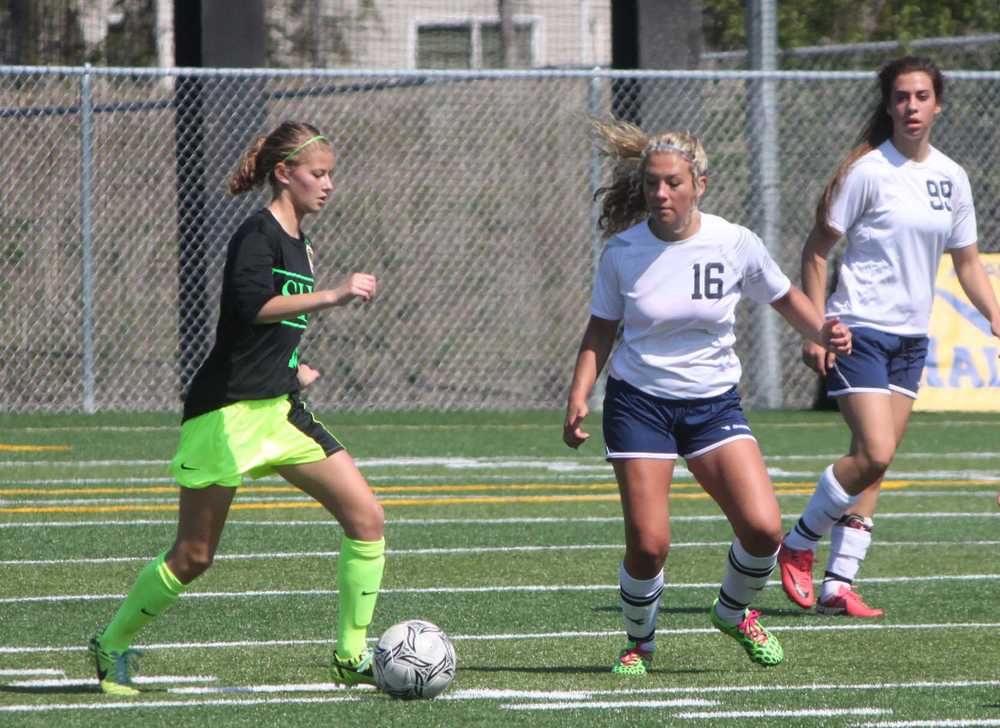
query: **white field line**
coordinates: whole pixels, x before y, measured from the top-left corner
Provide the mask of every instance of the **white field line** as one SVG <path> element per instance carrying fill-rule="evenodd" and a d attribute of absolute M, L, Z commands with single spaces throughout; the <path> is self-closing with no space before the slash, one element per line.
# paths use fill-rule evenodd
<path fill-rule="evenodd" d="M 671 717 L 690 720 L 699 719 L 723 719 L 746 718 L 752 719 L 759 718 L 787 718 L 810 717 L 860 716 L 891 715 L 893 711 L 889 709 L 865 708 L 845 708 L 841 709 L 808 709 L 786 710 L 746 711 L 717 711 L 677 713 Z"/>
<path fill-rule="evenodd" d="M 896 624 L 892 625 L 873 623 L 845 624 L 837 620 L 830 620 L 828 624 L 792 626 L 769 626 L 770 630 L 784 632 L 824 632 L 914 630 L 1000 629 L 1000 623 L 942 623 Z M 334 644 L 334 639 L 318 639 L 276 640 L 256 641 L 248 640 L 217 642 L 164 643 L 135 645 L 138 649 L 152 651 L 164 650 L 225 649 L 255 649 L 279 647 L 329 646 Z M 452 641 L 486 641 L 490 642 L 553 639 L 586 638 L 620 638 L 621 630 L 608 631 L 574 631 L 531 633 L 516 633 L 481 635 L 448 635 Z M 84 652 L 89 648 L 85 645 L 66 646 L 0 647 L 0 654 L 38 654 Z M 717 634 L 717 629 L 711 628 L 656 629 L 656 634 L 664 636 Z M 372 636 L 368 641 L 374 643 L 378 639 Z M 1000 682 L 989 682 L 981 684 L 995 685 Z"/>
<path fill-rule="evenodd" d="M 64 676 L 66 671 L 55 669 L 0 669 L 0 677 L 17 676 L 49 675 L 56 676 Z"/>
<path fill-rule="evenodd" d="M 462 490 L 473 484 L 479 491 L 465 497 L 476 497 L 500 490 L 502 495 L 511 495 L 503 492 L 508 485 L 519 486 L 519 491 L 524 491 L 525 480 L 535 480 L 544 476 L 528 475 L 504 478 L 491 476 L 477 477 L 475 484 L 467 481 L 449 482 L 442 478 L 427 476 L 368 476 L 367 481 L 375 488 L 376 496 L 384 499 L 410 497 L 405 493 L 384 496 L 378 489 L 404 486 L 416 489 L 422 486 L 435 488 L 437 492 L 422 497 L 451 497 L 448 488 Z M 161 488 L 179 489 L 178 485 L 163 478 L 94 478 L 90 479 L 75 479 L 0 481 L 0 497 L 5 495 L 4 491 L 32 487 L 40 490 L 97 487 L 110 487 L 147 486 Z M 916 489 L 885 488 L 879 497 L 900 498 L 954 497 L 958 496 L 991 497 L 993 484 L 1000 476 L 994 474 L 983 478 L 940 478 L 952 482 L 967 481 L 967 485 L 981 490 L 924 490 L 920 482 L 931 479 L 911 478 L 907 479 Z M 597 476 L 576 475 L 565 478 L 546 476 L 544 482 L 535 482 L 533 490 L 544 493 L 547 486 L 557 486 L 562 494 L 569 487 L 588 488 L 595 485 L 607 485 L 610 493 L 615 487 L 609 474 Z M 775 493 L 779 498 L 804 497 L 802 491 L 790 492 L 788 488 L 806 489 L 812 486 L 811 480 L 798 485 L 782 479 Z M 264 479 L 254 482 L 254 486 L 276 485 L 288 487 L 289 496 L 275 495 L 270 498 L 282 500 L 306 500 L 282 479 Z M 674 479 L 675 485 L 688 487 L 693 484 L 681 479 Z M 24 505 L 25 501 L 10 499 L 7 503 Z M 132 502 L 137 497 L 125 495 L 124 502 Z M 47 499 L 41 502 L 52 506 L 57 501 Z M 86 502 L 93 503 L 97 500 L 89 496 Z M 250 496 L 239 496 L 241 503 Z M 38 496 L 46 497 L 45 492 L 38 492 Z"/>
<path fill-rule="evenodd" d="M 442 696 L 443 700 L 458 700 L 471 698 L 504 700 L 517 698 L 543 700 L 585 700 L 601 696 L 635 695 L 640 696 L 672 694 L 701 693 L 707 694 L 718 693 L 798 692 L 807 691 L 831 691 L 844 692 L 873 690 L 922 689 L 936 690 L 987 687 L 1000 687 L 1000 680 L 973 680 L 938 682 L 925 681 L 909 682 L 852 684 L 832 683 L 816 683 L 796 685 L 782 684 L 776 685 L 768 684 L 644 688 L 620 688 L 605 690 L 561 691 L 535 691 L 474 688 L 451 691 Z"/>
<path fill-rule="evenodd" d="M 142 497 L 130 496 L 111 498 L 92 497 L 78 498 L 39 498 L 31 499 L 9 498 L 0 498 L 0 505 L 13 507 L 90 506 L 98 505 L 111 506 L 143 504 L 148 505 L 159 505 L 176 504 L 177 498 L 176 493 L 168 497 Z M 443 489 L 438 492 L 430 493 L 376 493 L 378 500 L 388 503 L 398 500 L 411 501 L 449 499 L 453 501 L 470 500 L 486 497 L 517 497 L 524 494 L 521 490 L 516 493 L 491 493 L 487 490 L 480 492 L 453 492 Z M 316 502 L 311 497 L 290 492 L 285 494 L 254 496 L 239 495 L 238 503 L 309 503 Z M 804 497 L 803 493 L 793 493 L 777 490 L 776 497 L 783 499 L 789 497 Z M 1000 472 L 987 478 L 972 478 L 981 481 L 1000 481 Z M 536 495 L 545 495 L 545 484 L 538 484 Z M 928 493 L 912 491 L 910 497 L 927 497 Z M 882 495 L 889 496 L 898 492 L 884 489 Z M 952 496 L 959 495 L 955 492 L 943 492 L 938 495 Z M 496 484 L 495 491 L 503 490 L 503 484 Z M 571 497 L 574 495 L 560 491 L 560 496 Z M 992 495 L 988 491 L 983 491 L 983 495 Z M 4 489 L 0 489 L 1 497 Z"/>
<path fill-rule="evenodd" d="M 468 526 L 540 524 L 593 523 L 621 523 L 622 516 L 590 517 L 545 517 L 477 518 L 397 519 L 387 519 L 386 526 L 410 526 L 447 525 Z M 18 528 L 45 529 L 60 527 L 70 528 L 129 527 L 155 525 L 176 526 L 176 519 L 132 519 L 126 520 L 102 520 L 11 522 L 0 523 L 0 529 Z M 295 520 L 245 520 L 235 517 L 227 521 L 226 528 L 246 526 L 263 527 L 330 527 L 339 528 L 339 524 L 331 519 Z M 879 512 L 878 520 L 895 519 L 1000 518 L 1000 512 L 897 512 L 893 513 Z M 722 522 L 726 520 L 723 515 L 704 515 L 700 516 L 671 516 L 671 523 L 706 522 Z M 784 521 L 796 521 L 798 516 L 785 513 L 782 517 Z M 890 494 L 882 493 L 880 498 Z"/>
<path fill-rule="evenodd" d="M 381 589 L 379 594 L 475 594 L 561 592 L 566 591 L 619 591 L 619 585 L 560 585 L 517 585 L 470 587 L 406 587 Z M 181 599 L 268 598 L 280 597 L 337 596 L 339 591 L 324 589 L 306 590 L 260 590 L 236 592 L 204 592 L 182 593 Z M 865 585 L 966 581 L 989 581 L 1000 580 L 1000 574 L 970 574 L 966 575 L 942 575 L 907 577 L 871 577 L 864 580 Z M 0 598 L 0 604 L 25 603 L 61 603 L 81 601 L 107 601 L 124 599 L 126 594 L 82 594 L 76 595 L 21 596 Z M 716 582 L 708 583 L 695 583 L 665 584 L 664 589 L 715 589 L 720 585 Z M 777 581 L 769 581 L 768 585 L 773 587 L 781 584 Z"/>
<path fill-rule="evenodd" d="M 55 432 L 143 432 L 166 431 L 179 431 L 179 426 L 175 425 L 147 426 L 124 426 L 102 425 L 82 425 L 78 426 L 56 426 L 44 427 L 40 426 L 28 427 L 0 427 L 0 432 L 36 432 L 40 433 Z"/>
<path fill-rule="evenodd" d="M 100 710 L 117 710 L 163 708 L 175 709 L 180 707 L 225 706 L 243 707 L 258 705 L 299 704 L 312 704 L 354 702 L 361 700 L 360 696 L 338 696 L 336 697 L 280 698 L 257 698 L 228 700 L 220 699 L 192 701 L 187 700 L 90 703 L 74 703 L 56 704 L 0 706 L 0 713 L 40 713 L 56 711 Z"/>
<path fill-rule="evenodd" d="M 579 544 L 532 546 L 488 546 L 445 548 L 385 549 L 386 556 L 421 556 L 464 555 L 490 553 L 525 553 L 606 550 L 620 550 L 624 548 L 622 543 L 605 544 Z M 43 560 L 27 559 L 0 560 L 0 567 L 80 565 L 103 565 L 115 563 L 136 563 L 150 561 L 150 555 L 143 556 L 121 557 L 71 558 Z M 339 558 L 339 551 L 310 551 L 306 552 L 278 552 L 217 555 L 214 561 L 271 560 L 281 559 L 330 558 Z M 995 546 L 1000 544 L 1000 540 L 956 541 L 884 541 L 878 540 L 878 547 L 918 547 Z M 731 546 L 730 541 L 673 542 L 670 549 L 695 548 L 719 548 Z"/>
<path fill-rule="evenodd" d="M 368 685 L 358 685 L 353 688 L 349 688 L 335 683 L 308 683 L 306 684 L 280 684 L 270 685 L 236 686 L 187 687 L 183 688 L 169 689 L 168 692 L 175 694 L 219 694 L 260 693 L 305 692 L 324 692 L 328 691 L 361 689 L 368 690 L 375 690 L 374 686 Z"/>
<path fill-rule="evenodd" d="M 1000 726 L 1000 719 L 966 718 L 968 719 L 949 719 L 917 720 L 883 721 L 859 724 L 855 724 L 856 728 L 923 728 L 968 727 L 993 727 Z"/>
<path fill-rule="evenodd" d="M 98 683 L 95 677 L 88 679 L 44 679 L 16 681 L 6 684 L 10 687 L 45 688 L 58 687 L 97 687 Z M 155 685 L 160 684 L 191 683 L 200 683 L 215 682 L 219 679 L 214 676 L 176 676 L 165 675 L 161 676 L 137 676 L 132 678 L 134 683 Z"/>
<path fill-rule="evenodd" d="M 708 707 L 721 705 L 719 701 L 712 701 L 696 698 L 682 699 L 657 700 L 636 702 L 635 701 L 555 702 L 504 704 L 498 707 L 508 710 L 535 710 L 539 711 L 576 709 L 599 709 L 644 708 Z"/>
<path fill-rule="evenodd" d="M 334 429 L 385 430 L 432 430 L 436 431 L 482 429 L 494 430 L 499 429 L 522 430 L 532 429 L 551 430 L 554 425 L 546 423 L 470 424 L 347 424 L 331 422 L 330 426 Z M 22 427 L 18 426 L 0 427 L 0 432 L 148 432 L 156 431 L 179 432 L 180 428 L 178 424 L 165 425 L 59 425 Z M 981 420 L 965 420 L 959 419 L 922 421 L 917 419 L 909 423 L 910 427 L 958 427 L 982 425 L 993 426 L 1000 426 L 1000 422 L 991 419 Z M 784 422 L 762 423 L 756 424 L 757 428 L 819 427 L 842 427 L 843 423 L 836 416 L 824 421 L 813 420 Z M 560 415 L 554 415 L 558 424 Z"/>
<path fill-rule="evenodd" d="M 520 698 L 531 700 L 574 700 L 573 705 L 586 706 L 580 702 L 598 696 L 685 694 L 727 693 L 775 691 L 832 690 L 841 691 L 899 689 L 930 689 L 937 690 L 1000 685 L 1000 681 L 955 681 L 938 683 L 928 682 L 850 685 L 829 684 L 783 685 L 706 686 L 586 691 L 524 691 L 479 689 L 457 690 L 442 696 L 441 700 L 457 701 L 466 700 L 507 700 Z M 245 705 L 314 702 L 342 702 L 359 698 L 345 697 L 305 699 L 299 698 L 257 700 L 211 701 L 150 701 L 17 706 L 0 706 L 0 712 L 41 712 L 80 709 L 115 709 L 210 705 Z M 234 690 L 248 693 L 273 692 L 293 692 L 314 689 L 337 689 L 322 683 L 310 685 L 297 684 L 266 686 L 251 686 Z M 950 725 L 950 723 L 917 721 L 912 723 L 881 723 L 865 724 L 874 726 L 917 725 Z M 186 694 L 204 688 L 176 688 L 168 692 Z M 962 722 L 955 725 L 981 725 Z M 211 691 L 227 688 L 206 688 Z"/>
<path fill-rule="evenodd" d="M 590 468 L 600 465 L 610 471 L 611 467 L 602 456 L 569 459 L 538 458 L 452 457 L 419 457 L 359 458 L 355 462 L 361 468 L 441 467 L 460 470 L 469 469 L 541 468 L 572 471 L 579 467 Z M 138 466 L 169 466 L 170 459 L 121 459 L 77 460 L 71 459 L 49 460 L 1 460 L 0 467 L 69 467 Z M 956 459 L 971 460 L 1000 459 L 1000 451 L 962 451 L 956 452 L 928 453 L 924 452 L 908 453 L 897 453 L 893 461 Z M 842 453 L 808 454 L 763 455 L 766 462 L 819 461 L 828 462 L 842 457 Z"/>

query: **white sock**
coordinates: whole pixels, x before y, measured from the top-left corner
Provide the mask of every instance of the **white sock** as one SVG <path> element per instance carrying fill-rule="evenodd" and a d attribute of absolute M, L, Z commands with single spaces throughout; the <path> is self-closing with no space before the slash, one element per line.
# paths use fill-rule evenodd
<path fill-rule="evenodd" d="M 815 490 L 801 517 L 793 528 L 785 537 L 784 542 L 787 547 L 798 550 L 807 549 L 815 551 L 820 539 L 831 530 L 833 526 L 843 515 L 847 509 L 857 501 L 858 496 L 850 496 L 834 477 L 833 465 L 829 465 L 819 479 Z"/>
<path fill-rule="evenodd" d="M 873 525 L 870 519 L 852 514 L 841 519 L 833 528 L 831 534 L 831 550 L 822 587 L 821 599 L 825 600 L 836 596 L 842 586 L 852 584 L 866 556 L 872 540 L 871 529 Z"/>
<path fill-rule="evenodd" d="M 640 643 L 645 651 L 653 651 L 655 647 L 655 633 L 658 604 L 664 585 L 664 575 L 662 570 L 653 578 L 644 580 L 636 579 L 629 575 L 622 562 L 619 569 L 620 595 L 625 630 L 629 640 Z"/>
<path fill-rule="evenodd" d="M 764 587 L 777 562 L 777 551 L 773 554 L 761 557 L 752 555 L 747 552 L 740 541 L 736 539 L 732 544 L 728 554 L 726 573 L 719 594 L 716 612 L 721 619 L 732 624 L 738 624 L 743 618 L 744 612 L 748 606 Z"/>

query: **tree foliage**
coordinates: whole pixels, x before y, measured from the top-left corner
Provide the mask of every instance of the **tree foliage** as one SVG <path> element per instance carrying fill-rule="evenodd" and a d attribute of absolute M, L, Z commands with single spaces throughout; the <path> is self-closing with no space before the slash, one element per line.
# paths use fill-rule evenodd
<path fill-rule="evenodd" d="M 895 40 L 905 43 L 916 38 L 972 35 L 1000 31 L 1000 2 L 994 0 L 833 0 L 782 0 L 776 3 L 779 23 L 778 38 L 779 47 L 787 49 L 804 46 Z M 731 50 L 746 48 L 746 32 L 744 16 L 745 0 L 702 0 L 706 50 Z"/>

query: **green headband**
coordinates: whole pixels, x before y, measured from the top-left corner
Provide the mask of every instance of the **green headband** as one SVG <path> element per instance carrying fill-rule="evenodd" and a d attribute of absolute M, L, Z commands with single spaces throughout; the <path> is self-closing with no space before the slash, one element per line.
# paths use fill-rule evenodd
<path fill-rule="evenodd" d="M 289 161 L 303 149 L 310 144 L 319 140 L 328 140 L 324 135 L 316 135 L 306 140 L 291 151 L 288 155 L 284 157 L 282 161 L 285 162 Z"/>

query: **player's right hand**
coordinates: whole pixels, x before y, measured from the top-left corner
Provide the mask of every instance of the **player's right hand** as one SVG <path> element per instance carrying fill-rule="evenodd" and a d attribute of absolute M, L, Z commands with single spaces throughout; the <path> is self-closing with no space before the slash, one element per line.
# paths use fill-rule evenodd
<path fill-rule="evenodd" d="M 836 354 L 811 341 L 804 341 L 802 349 L 802 360 L 810 368 L 824 377 L 827 372 L 833 365 L 836 359 Z"/>
<path fill-rule="evenodd" d="M 585 402 L 574 403 L 570 402 L 567 407 L 567 411 L 564 423 L 563 440 L 570 447 L 576 449 L 591 436 L 581 429 L 582 420 L 589 414 L 589 410 Z"/>

